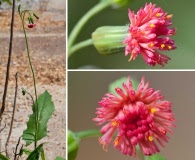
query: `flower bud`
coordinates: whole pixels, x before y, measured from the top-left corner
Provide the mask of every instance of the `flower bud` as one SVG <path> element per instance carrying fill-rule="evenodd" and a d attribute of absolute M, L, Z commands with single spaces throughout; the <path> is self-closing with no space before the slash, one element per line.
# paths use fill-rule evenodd
<path fill-rule="evenodd" d="M 111 54 L 119 52 L 124 51 L 125 45 L 122 43 L 124 40 L 128 35 L 128 26 L 103 26 L 105 27 L 100 27 L 93 32 L 92 35 L 93 44 L 100 54 Z"/>

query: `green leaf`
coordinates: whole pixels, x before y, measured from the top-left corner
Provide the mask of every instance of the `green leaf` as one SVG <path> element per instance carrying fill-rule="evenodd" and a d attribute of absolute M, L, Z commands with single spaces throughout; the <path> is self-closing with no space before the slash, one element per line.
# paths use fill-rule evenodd
<path fill-rule="evenodd" d="M 111 92 L 111 93 L 116 95 L 116 93 L 115 88 L 119 87 L 122 88 L 122 84 L 125 83 L 126 83 L 127 79 L 127 77 L 123 77 L 119 79 L 118 79 L 110 84 L 109 87 L 109 92 Z M 133 88 L 134 90 L 137 89 L 138 85 L 138 83 L 135 79 L 131 77 L 131 79 L 130 79 L 133 85 Z"/>
<path fill-rule="evenodd" d="M 22 148 L 20 151 L 19 155 L 22 156 L 24 152 L 28 157 L 32 152 L 33 151 L 26 149 Z"/>
<path fill-rule="evenodd" d="M 57 157 L 53 160 L 66 160 L 63 158 L 58 156 L 59 157 Z"/>
<path fill-rule="evenodd" d="M 52 114 L 54 111 L 54 105 L 52 101 L 51 96 L 46 90 L 45 92 L 38 97 L 38 120 L 37 137 L 37 141 L 41 139 L 46 136 L 47 136 L 47 123 L 50 118 L 51 118 Z M 33 110 L 33 114 L 30 115 L 29 120 L 27 123 L 27 128 L 23 133 L 22 137 L 25 142 L 26 142 L 26 146 L 30 145 L 31 143 L 35 141 L 35 133 L 36 129 L 35 122 L 35 115 L 34 108 Z M 35 107 L 34 103 L 32 107 L 33 108 Z"/>
<path fill-rule="evenodd" d="M 79 142 L 78 136 L 77 138 L 76 136 L 72 131 L 68 130 L 68 160 L 75 160 L 77 155 Z"/>
<path fill-rule="evenodd" d="M 41 154 L 42 148 L 44 143 L 40 144 L 28 157 L 27 160 L 39 160 L 40 152 Z"/>
<path fill-rule="evenodd" d="M 44 150 L 42 147 L 41 152 L 41 158 L 42 160 L 46 160 Z"/>
<path fill-rule="evenodd" d="M 9 160 L 9 159 L 0 153 L 0 160 Z"/>
<path fill-rule="evenodd" d="M 155 154 L 151 156 L 145 156 L 145 160 L 165 160 L 167 159 L 162 156 L 158 154 Z"/>

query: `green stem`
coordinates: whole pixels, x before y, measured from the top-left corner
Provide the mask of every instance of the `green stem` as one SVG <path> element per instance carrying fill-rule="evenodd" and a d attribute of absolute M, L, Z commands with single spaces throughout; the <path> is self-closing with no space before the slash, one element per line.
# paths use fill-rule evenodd
<path fill-rule="evenodd" d="M 34 146 L 36 150 L 37 144 L 37 139 L 38 123 L 38 104 L 37 99 L 38 99 L 36 87 L 36 81 L 34 72 L 31 60 L 29 49 L 28 41 L 25 28 L 24 23 L 25 13 L 27 12 L 23 12 L 23 18 L 21 13 L 20 16 L 20 17 L 22 21 L 23 33 L 24 31 L 26 45 L 28 57 L 30 67 L 33 77 L 34 86 L 35 96 L 36 100 L 35 100 L 36 102 L 34 110 L 35 114 L 35 142 Z"/>
<path fill-rule="evenodd" d="M 90 137 L 94 137 L 101 136 L 101 134 L 99 130 L 94 129 L 94 130 L 81 131 L 81 132 L 76 133 L 76 136 L 80 139 L 82 139 Z"/>
<path fill-rule="evenodd" d="M 69 57 L 75 52 L 80 49 L 88 46 L 93 44 L 93 40 L 92 39 L 88 39 L 88 40 L 83 41 L 76 44 L 72 46 L 68 54 Z"/>
<path fill-rule="evenodd" d="M 69 51 L 72 46 L 75 40 L 82 28 L 90 18 L 105 8 L 109 6 L 111 2 L 107 1 L 106 2 L 102 1 L 99 2 L 99 3 L 92 8 L 80 19 L 71 32 L 69 36 L 68 45 Z"/>

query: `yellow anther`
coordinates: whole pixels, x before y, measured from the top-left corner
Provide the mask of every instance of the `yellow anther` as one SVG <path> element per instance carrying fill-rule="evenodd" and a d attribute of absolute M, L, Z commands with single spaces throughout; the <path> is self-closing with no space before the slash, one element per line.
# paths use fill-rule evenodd
<path fill-rule="evenodd" d="M 151 108 L 150 110 L 153 115 L 156 111 L 156 109 L 155 108 Z"/>
<path fill-rule="evenodd" d="M 157 12 L 156 17 L 160 17 L 160 15 L 162 14 L 158 13 Z"/>
<path fill-rule="evenodd" d="M 150 135 L 148 138 L 148 139 L 151 143 L 153 141 L 153 137 Z"/>
<path fill-rule="evenodd" d="M 171 19 L 173 15 L 171 14 L 172 15 L 168 15 L 167 14 L 166 19 Z"/>
<path fill-rule="evenodd" d="M 118 136 L 114 142 L 114 145 L 117 146 L 118 146 L 120 138 L 120 135 L 119 138 Z"/>
<path fill-rule="evenodd" d="M 153 28 L 155 27 L 155 24 L 150 24 L 150 27 Z"/>
<path fill-rule="evenodd" d="M 172 46 L 168 46 L 168 49 L 172 49 Z"/>
<path fill-rule="evenodd" d="M 119 124 L 115 121 L 113 121 L 112 124 L 113 127 L 115 127 Z"/>
<path fill-rule="evenodd" d="M 165 44 L 161 44 L 161 48 L 164 48 L 165 46 Z"/>
<path fill-rule="evenodd" d="M 154 43 L 150 43 L 149 46 L 149 47 L 153 47 L 154 45 Z"/>
<path fill-rule="evenodd" d="M 116 140 L 114 142 L 114 146 L 118 146 L 119 142 L 120 141 Z"/>

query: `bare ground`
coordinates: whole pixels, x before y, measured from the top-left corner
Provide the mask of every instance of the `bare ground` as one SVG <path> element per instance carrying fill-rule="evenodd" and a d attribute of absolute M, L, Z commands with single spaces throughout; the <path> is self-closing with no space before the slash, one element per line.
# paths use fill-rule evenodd
<path fill-rule="evenodd" d="M 66 109 L 65 104 L 65 100 L 66 94 L 65 85 L 65 19 L 61 17 L 62 13 L 56 13 L 40 12 L 39 10 L 39 16 L 44 18 L 38 22 L 37 27 L 33 30 L 28 29 L 29 38 L 31 54 L 36 76 L 38 94 L 42 94 L 46 88 L 52 96 L 55 107 L 55 111 L 48 124 L 48 136 L 44 138 L 41 142 L 49 142 L 44 147 L 47 160 L 54 160 L 56 156 L 60 156 L 65 157 L 65 119 L 66 121 L 65 112 Z M 15 87 L 15 75 L 18 71 L 18 90 L 16 110 L 14 121 L 14 125 L 10 141 L 8 148 L 10 159 L 13 159 L 13 150 L 17 143 L 18 139 L 26 128 L 26 123 L 30 114 L 32 113 L 31 108 L 32 102 L 28 96 L 23 96 L 21 92 L 23 87 L 29 92 L 33 94 L 33 83 L 30 69 L 28 63 L 28 59 L 26 51 L 25 52 L 24 38 L 22 34 L 21 25 L 19 17 L 16 15 L 15 23 L 14 42 L 9 82 L 9 86 L 6 103 L 6 109 L 4 113 L 1 128 L 6 124 L 6 128 L 2 131 L 0 136 L 1 142 L 1 151 L 5 150 L 4 148 L 8 133 L 12 113 Z M 10 20 L 10 12 L 0 12 L 0 62 L 0 97 L 2 97 L 4 88 L 8 49 Z M 57 14 L 58 20 L 54 15 Z M 25 144 L 23 140 L 21 144 Z M 31 149 L 34 146 L 30 146 Z M 1 98 L 0 102 L 2 102 Z"/>

